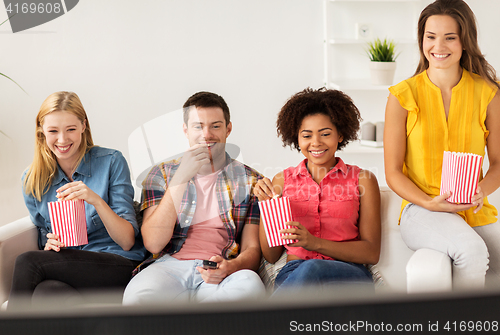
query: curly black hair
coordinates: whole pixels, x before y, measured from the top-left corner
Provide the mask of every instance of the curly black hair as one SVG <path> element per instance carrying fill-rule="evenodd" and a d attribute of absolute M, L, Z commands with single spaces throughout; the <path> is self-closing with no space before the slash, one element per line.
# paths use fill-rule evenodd
<path fill-rule="evenodd" d="M 359 111 L 349 96 L 339 90 L 327 89 L 323 87 L 317 90 L 309 88 L 295 94 L 287 101 L 278 114 L 277 125 L 277 129 L 278 137 L 281 137 L 284 147 L 288 145 L 300 151 L 298 140 L 298 133 L 303 120 L 306 116 L 318 114 L 323 114 L 329 117 L 339 133 L 344 139 L 338 144 L 337 151 L 345 147 L 350 141 L 358 139 L 358 133 L 362 119 Z"/>

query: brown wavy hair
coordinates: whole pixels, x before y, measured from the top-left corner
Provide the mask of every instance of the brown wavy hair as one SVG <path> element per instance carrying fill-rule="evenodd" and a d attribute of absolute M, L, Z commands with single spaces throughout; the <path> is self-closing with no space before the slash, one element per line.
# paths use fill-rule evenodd
<path fill-rule="evenodd" d="M 418 42 L 420 53 L 420 60 L 414 75 L 415 76 L 429 68 L 429 63 L 424 54 L 423 49 L 423 41 L 427 19 L 432 16 L 437 15 L 444 15 L 452 17 L 458 23 L 460 40 L 463 48 L 462 56 L 460 60 L 460 66 L 468 71 L 479 75 L 493 85 L 500 89 L 495 69 L 487 62 L 478 45 L 476 19 L 474 14 L 468 5 L 462 0 L 437 0 L 426 7 L 421 13 L 418 22 Z"/>
<path fill-rule="evenodd" d="M 194 94 L 184 103 L 183 108 L 183 118 L 186 125 L 188 124 L 189 115 L 191 106 L 208 108 L 211 107 L 218 107 L 222 109 L 226 124 L 227 126 L 230 122 L 230 113 L 229 108 L 222 96 L 216 94 L 211 92 L 202 91 Z"/>
<path fill-rule="evenodd" d="M 358 133 L 360 126 L 361 118 L 360 113 L 350 97 L 341 91 L 322 88 L 315 90 L 308 88 L 295 94 L 287 101 L 278 114 L 277 123 L 277 129 L 278 137 L 281 137 L 284 147 L 288 145 L 300 151 L 298 140 L 298 133 L 303 120 L 306 116 L 318 114 L 323 114 L 329 117 L 339 133 L 344 139 L 338 144 L 337 151 L 341 150 L 351 141 L 358 139 Z"/>

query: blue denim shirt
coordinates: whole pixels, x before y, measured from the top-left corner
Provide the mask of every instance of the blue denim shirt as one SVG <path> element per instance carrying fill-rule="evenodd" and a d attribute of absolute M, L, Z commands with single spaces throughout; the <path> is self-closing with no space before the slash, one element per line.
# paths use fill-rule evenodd
<path fill-rule="evenodd" d="M 128 259 L 142 261 L 145 256 L 146 252 L 141 239 L 133 205 L 134 190 L 131 184 L 130 172 L 126 161 L 120 151 L 99 147 L 93 147 L 84 157 L 73 175 L 73 181 L 81 181 L 102 198 L 117 215 L 126 220 L 134 227 L 136 242 L 133 248 L 125 252 L 117 243 L 112 240 L 96 210 L 93 206 L 85 202 L 85 208 L 87 224 L 88 244 L 69 248 L 98 252 L 107 252 L 119 255 Z M 23 189 L 24 199 L 32 221 L 39 230 L 39 248 L 43 249 L 47 240 L 46 234 L 52 230 L 47 202 L 57 201 L 56 190 L 70 181 L 58 165 L 58 170 L 47 193 L 43 195 L 40 202 L 30 194 L 26 194 Z"/>

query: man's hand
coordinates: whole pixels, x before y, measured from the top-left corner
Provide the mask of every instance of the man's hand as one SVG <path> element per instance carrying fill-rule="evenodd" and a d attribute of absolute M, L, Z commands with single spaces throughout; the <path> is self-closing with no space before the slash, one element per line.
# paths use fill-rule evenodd
<path fill-rule="evenodd" d="M 185 183 L 192 179 L 198 172 L 203 165 L 210 164 L 210 152 L 206 144 L 195 144 L 186 151 L 182 157 L 181 162 L 174 176 L 176 180 L 180 183 Z"/>
<path fill-rule="evenodd" d="M 212 256 L 209 260 L 218 263 L 218 269 L 205 269 L 199 266 L 196 268 L 200 273 L 202 275 L 202 279 L 208 284 L 218 284 L 231 273 L 229 267 L 230 269 L 230 263 L 221 256 L 215 255 L 217 256 Z"/>

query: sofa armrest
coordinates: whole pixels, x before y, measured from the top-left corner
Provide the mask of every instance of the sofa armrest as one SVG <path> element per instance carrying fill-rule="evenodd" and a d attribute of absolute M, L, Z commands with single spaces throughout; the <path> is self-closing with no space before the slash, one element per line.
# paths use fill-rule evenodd
<path fill-rule="evenodd" d="M 431 249 L 418 249 L 412 256 L 408 262 L 406 267 L 407 277 L 407 293 L 413 293 L 448 291 L 452 290 L 452 273 L 451 260 L 448 255 Z"/>
<path fill-rule="evenodd" d="M 0 227 L 0 304 L 7 300 L 10 292 L 15 261 L 18 255 L 27 251 L 34 250 L 38 250 L 38 233 L 36 228 L 33 224 L 28 216 Z"/>

